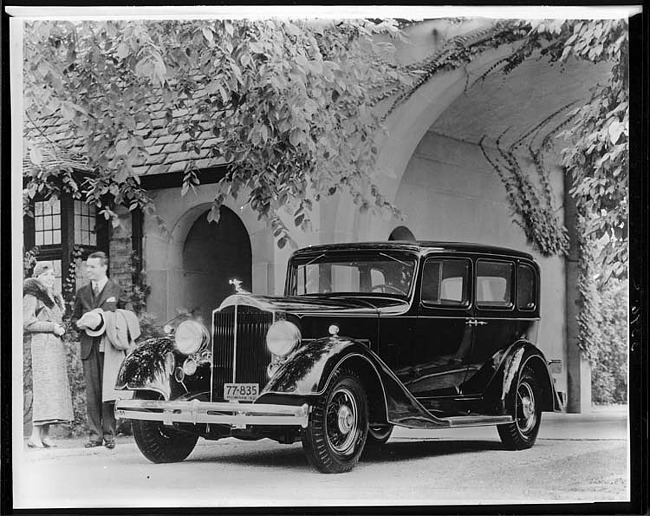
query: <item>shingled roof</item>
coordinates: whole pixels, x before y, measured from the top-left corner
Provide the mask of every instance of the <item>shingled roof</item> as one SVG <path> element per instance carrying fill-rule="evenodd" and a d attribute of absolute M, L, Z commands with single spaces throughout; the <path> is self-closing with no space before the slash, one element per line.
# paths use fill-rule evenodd
<path fill-rule="evenodd" d="M 209 156 L 211 146 L 219 141 L 208 129 L 204 131 L 196 137 L 196 141 L 201 143 L 199 155 L 193 151 L 185 151 L 181 149 L 182 143 L 191 139 L 188 133 L 169 134 L 165 126 L 166 106 L 160 101 L 150 105 L 151 123 L 146 125 L 142 124 L 136 128 L 135 134 L 143 138 L 148 153 L 140 157 L 133 167 L 135 173 L 140 176 L 149 176 L 183 171 L 188 162 L 193 161 L 199 170 L 223 164 L 223 159 Z M 34 123 L 28 120 L 26 124 L 26 131 L 30 138 L 38 142 L 43 154 L 43 162 L 36 166 L 26 155 L 22 161 L 28 173 L 44 167 L 54 167 L 67 165 L 79 170 L 88 170 L 87 161 L 83 156 L 84 138 L 74 138 L 70 122 L 54 114 L 38 121 L 39 129 L 35 127 Z M 174 119 L 189 117 L 194 121 L 199 120 L 201 115 L 191 113 L 190 109 L 175 109 L 172 113 Z M 201 97 L 200 93 L 194 96 L 196 100 Z"/>

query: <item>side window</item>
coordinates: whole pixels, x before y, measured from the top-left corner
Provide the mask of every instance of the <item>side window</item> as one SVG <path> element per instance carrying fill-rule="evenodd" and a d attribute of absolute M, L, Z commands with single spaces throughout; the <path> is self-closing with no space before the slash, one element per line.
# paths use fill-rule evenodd
<path fill-rule="evenodd" d="M 513 263 L 481 260 L 477 264 L 476 296 L 477 306 L 484 309 L 499 308 L 508 308 L 512 307 L 512 301 L 511 297 L 514 268 Z"/>
<path fill-rule="evenodd" d="M 381 270 L 373 268 L 374 269 L 370 269 L 370 290 L 372 291 L 373 287 L 386 284 L 386 279 L 383 272 Z"/>
<path fill-rule="evenodd" d="M 534 269 L 528 265 L 520 264 L 517 269 L 517 308 L 520 310 L 533 310 L 536 308 L 537 290 L 535 278 L 536 278 Z"/>
<path fill-rule="evenodd" d="M 469 282 L 469 260 L 459 259 L 430 259 L 425 262 L 423 274 L 421 298 L 424 303 L 432 305 L 455 307 L 467 306 L 469 298 L 468 288 Z"/>

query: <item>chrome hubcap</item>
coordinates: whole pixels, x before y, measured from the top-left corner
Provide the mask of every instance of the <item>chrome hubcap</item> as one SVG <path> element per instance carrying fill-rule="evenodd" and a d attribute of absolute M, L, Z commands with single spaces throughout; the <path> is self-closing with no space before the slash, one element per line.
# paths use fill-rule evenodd
<path fill-rule="evenodd" d="M 348 406 L 344 405 L 339 409 L 338 418 L 338 422 L 339 428 L 341 433 L 346 434 L 350 432 L 353 427 L 354 423 L 353 414 Z"/>
<path fill-rule="evenodd" d="M 527 382 L 523 382 L 519 387 L 517 393 L 517 424 L 520 430 L 524 433 L 526 433 L 533 429 L 536 423 L 537 418 L 534 393 L 531 387 Z"/>
<path fill-rule="evenodd" d="M 335 452 L 346 455 L 354 452 L 357 437 L 359 432 L 358 409 L 356 400 L 352 394 L 348 389 L 342 388 L 334 392 L 327 409 L 326 424 L 326 430 L 329 443 L 331 447 Z"/>

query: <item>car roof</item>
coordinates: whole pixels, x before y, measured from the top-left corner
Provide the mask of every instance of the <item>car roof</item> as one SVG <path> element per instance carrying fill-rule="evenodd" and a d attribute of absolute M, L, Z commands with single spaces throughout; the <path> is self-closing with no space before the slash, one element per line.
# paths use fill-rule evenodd
<path fill-rule="evenodd" d="M 460 242 L 425 241 L 386 241 L 382 242 L 363 242 L 328 244 L 322 244 L 305 247 L 294 252 L 294 256 L 329 251 L 368 251 L 372 250 L 385 251 L 389 250 L 410 251 L 424 254 L 437 251 L 442 253 L 449 252 L 461 252 L 494 255 L 502 255 L 533 260 L 532 254 L 525 252 L 504 247 L 502 247 L 472 243 Z"/>

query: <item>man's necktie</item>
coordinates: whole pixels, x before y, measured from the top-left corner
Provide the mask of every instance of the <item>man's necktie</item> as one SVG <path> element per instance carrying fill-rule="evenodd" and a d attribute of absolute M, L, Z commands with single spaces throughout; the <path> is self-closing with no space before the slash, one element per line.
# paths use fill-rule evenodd
<path fill-rule="evenodd" d="M 97 283 L 93 282 L 92 288 L 94 297 L 97 298 L 99 294 L 99 288 Z"/>

